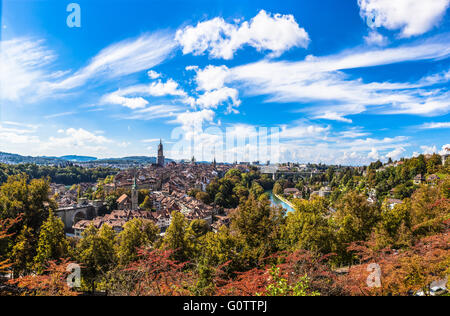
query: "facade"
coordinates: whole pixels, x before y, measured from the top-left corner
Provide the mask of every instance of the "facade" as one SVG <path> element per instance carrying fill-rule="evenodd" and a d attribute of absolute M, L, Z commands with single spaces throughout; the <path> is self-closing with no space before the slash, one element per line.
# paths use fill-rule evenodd
<path fill-rule="evenodd" d="M 396 205 L 403 204 L 403 201 L 398 199 L 387 199 L 386 203 L 389 208 L 389 209 L 393 210 L 394 209 Z"/>
<path fill-rule="evenodd" d="M 447 147 L 446 149 L 446 153 L 442 155 L 442 164 L 445 166 L 447 160 L 449 159 L 450 155 L 450 151 Z"/>
<path fill-rule="evenodd" d="M 117 206 L 118 210 L 124 210 L 131 209 L 132 204 L 131 203 L 130 199 L 129 199 L 128 195 L 124 194 L 122 196 L 118 198 L 116 202 L 117 202 Z"/>
<path fill-rule="evenodd" d="M 419 185 L 423 183 L 425 180 L 423 176 L 421 175 L 423 174 L 421 174 L 417 175 L 414 179 L 414 183 L 415 185 Z"/>
<path fill-rule="evenodd" d="M 330 187 L 326 186 L 327 187 L 322 187 L 319 192 L 319 196 L 325 198 L 329 197 L 332 193 L 332 191 Z"/>

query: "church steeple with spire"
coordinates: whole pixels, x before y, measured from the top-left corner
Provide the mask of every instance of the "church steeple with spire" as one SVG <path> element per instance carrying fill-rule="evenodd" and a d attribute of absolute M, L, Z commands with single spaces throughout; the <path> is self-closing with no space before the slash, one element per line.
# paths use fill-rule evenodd
<path fill-rule="evenodd" d="M 131 194 L 132 210 L 136 210 L 139 208 L 138 201 L 138 188 L 136 176 L 136 173 L 135 173 L 133 181 L 132 189 L 131 190 Z"/>
<path fill-rule="evenodd" d="M 158 147 L 158 151 L 157 164 L 162 167 L 165 165 L 165 159 L 163 151 L 163 149 L 162 138 Z"/>

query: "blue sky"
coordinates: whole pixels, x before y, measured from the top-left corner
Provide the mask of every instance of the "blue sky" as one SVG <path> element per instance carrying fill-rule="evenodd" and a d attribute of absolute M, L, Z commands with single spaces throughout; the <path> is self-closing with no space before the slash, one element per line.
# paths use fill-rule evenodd
<path fill-rule="evenodd" d="M 360 165 L 379 159 L 409 157 L 423 153 L 441 152 L 450 146 L 450 100 L 449 96 L 450 64 L 450 37 L 449 0 L 422 0 L 274 1 L 125 1 L 77 0 L 81 10 L 81 27 L 69 28 L 66 22 L 69 13 L 65 10 L 70 1 L 49 1 L 3 0 L 1 8 L 0 97 L 0 151 L 31 155 L 58 155 L 74 154 L 108 157 L 139 155 L 155 156 L 159 138 L 163 139 L 168 157 L 178 159 L 194 156 L 199 160 L 210 160 L 217 155 L 219 161 L 244 160 L 314 162 Z M 227 137 L 248 137 L 230 147 L 226 145 Z M 266 127 L 270 135 L 263 136 Z"/>

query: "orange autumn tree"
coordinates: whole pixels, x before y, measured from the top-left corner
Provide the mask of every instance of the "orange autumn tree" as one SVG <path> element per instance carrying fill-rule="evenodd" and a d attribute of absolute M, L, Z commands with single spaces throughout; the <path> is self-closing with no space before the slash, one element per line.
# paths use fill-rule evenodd
<path fill-rule="evenodd" d="M 448 223 L 443 233 L 424 238 L 407 250 L 400 250 L 386 249 L 375 251 L 372 247 L 374 242 L 354 243 L 349 247 L 349 251 L 354 251 L 360 259 L 361 264 L 351 267 L 348 275 L 340 279 L 341 285 L 347 288 L 352 295 L 389 295 L 404 296 L 411 295 L 420 290 L 428 294 L 429 290 L 429 285 L 434 281 L 444 279 L 450 272 L 450 231 Z M 372 271 L 368 268 L 371 263 L 377 263 L 381 270 L 380 281 L 380 287 L 372 287 L 368 285 L 367 281 Z"/>
<path fill-rule="evenodd" d="M 119 270 L 109 276 L 109 279 L 114 281 L 108 285 L 108 291 L 110 295 L 127 296 L 187 296 L 191 294 L 191 289 L 195 287 L 196 279 L 194 273 L 186 268 L 189 263 L 180 263 L 172 259 L 174 253 L 172 250 L 168 251 L 160 250 L 150 250 L 140 249 L 138 252 L 139 257 L 137 261 L 131 263 L 124 269 Z"/>
<path fill-rule="evenodd" d="M 216 280 L 218 285 L 216 294 L 222 296 L 307 296 L 330 295 L 339 295 L 344 293 L 344 289 L 340 288 L 336 281 L 336 277 L 327 262 L 331 256 L 319 256 L 307 251 L 297 251 L 293 253 L 284 253 L 276 254 L 270 258 L 276 263 L 261 269 L 257 268 L 242 273 L 238 273 L 236 278 L 227 280 Z"/>
<path fill-rule="evenodd" d="M 68 266 L 72 263 L 66 259 L 61 259 L 61 262 L 52 261 L 48 263 L 48 266 L 42 275 L 30 275 L 9 281 L 10 284 L 15 285 L 22 289 L 23 295 L 30 296 L 75 296 L 80 295 L 75 290 L 70 288 L 67 283 L 67 279 L 71 272 L 67 271 Z"/>

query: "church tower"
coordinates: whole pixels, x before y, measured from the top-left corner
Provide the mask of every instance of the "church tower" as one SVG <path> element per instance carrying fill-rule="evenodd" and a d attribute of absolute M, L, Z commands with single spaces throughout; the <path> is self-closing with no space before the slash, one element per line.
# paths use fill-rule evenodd
<path fill-rule="evenodd" d="M 138 188 L 136 176 L 134 176 L 134 179 L 131 191 L 131 194 L 132 210 L 138 210 L 139 205 L 138 204 Z"/>
<path fill-rule="evenodd" d="M 165 159 L 163 151 L 163 146 L 162 141 L 161 139 L 159 146 L 158 145 L 158 150 L 157 165 L 161 166 L 162 168 L 165 164 Z"/>

